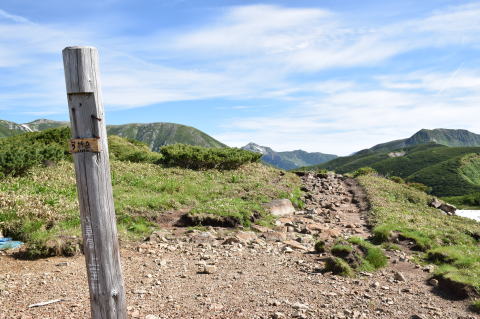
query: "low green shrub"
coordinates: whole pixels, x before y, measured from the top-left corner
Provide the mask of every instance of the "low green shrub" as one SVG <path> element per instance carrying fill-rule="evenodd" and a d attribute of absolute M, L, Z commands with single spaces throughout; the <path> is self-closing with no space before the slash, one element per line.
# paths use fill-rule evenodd
<path fill-rule="evenodd" d="M 357 237 L 352 237 L 347 240 L 351 244 L 357 245 L 362 251 L 364 255 L 363 258 L 362 263 L 359 268 L 360 270 L 371 271 L 381 268 L 387 265 L 387 258 L 381 248 L 374 245 L 361 238 Z"/>
<path fill-rule="evenodd" d="M 357 177 L 365 175 L 375 175 L 379 173 L 374 169 L 370 167 L 362 167 L 353 172 L 353 177 Z"/>
<path fill-rule="evenodd" d="M 417 190 L 427 193 L 431 192 L 432 188 L 428 186 L 421 183 L 415 182 L 410 182 L 406 185 Z"/>
<path fill-rule="evenodd" d="M 386 242 L 382 244 L 382 246 L 385 250 L 392 251 L 401 251 L 401 247 L 398 245 L 390 242 Z"/>
<path fill-rule="evenodd" d="M 141 142 L 131 139 L 127 139 L 117 136 L 113 135 L 108 137 L 108 141 L 109 147 L 110 158 L 122 161 L 127 161 L 137 163 L 145 163 L 160 164 L 163 162 L 163 158 L 162 154 L 150 151 L 149 146 Z"/>
<path fill-rule="evenodd" d="M 67 147 L 67 142 L 69 135 L 69 128 L 61 128 L 59 129 L 52 129 L 41 132 L 32 133 L 28 133 L 0 140 L 0 177 L 13 176 L 18 176 L 23 174 L 33 166 L 49 161 L 54 163 L 67 158 L 68 154 Z"/>
<path fill-rule="evenodd" d="M 334 245 L 331 249 L 331 253 L 335 256 L 340 257 L 344 257 L 348 255 L 353 251 L 353 247 L 351 245 L 339 244 L 341 243 Z"/>
<path fill-rule="evenodd" d="M 0 139 L 0 177 L 15 176 L 20 176 L 26 173 L 31 167 L 41 164 L 54 163 L 64 160 L 68 160 L 72 158 L 68 150 L 68 142 L 70 138 L 70 128 L 66 127 L 61 127 L 38 132 L 31 132 L 7 138 Z M 141 163 L 146 163 L 161 164 L 163 160 L 163 155 L 151 151 L 146 144 L 133 140 L 129 140 L 116 136 L 109 136 L 108 140 L 110 157 L 117 160 Z"/>
<path fill-rule="evenodd" d="M 480 208 L 480 192 L 476 192 L 471 194 L 460 196 L 444 197 L 443 200 L 456 206 L 462 209 L 478 209 L 479 206 Z"/>
<path fill-rule="evenodd" d="M 325 251 L 325 241 L 321 240 L 320 240 L 316 242 L 314 248 L 317 253 L 324 253 Z"/>
<path fill-rule="evenodd" d="M 329 172 L 329 170 L 321 168 L 319 169 L 317 169 L 316 173 L 319 174 L 323 175 L 327 175 Z"/>
<path fill-rule="evenodd" d="M 389 179 L 394 182 L 400 184 L 405 184 L 405 180 L 403 178 L 396 176 L 390 176 Z"/>
<path fill-rule="evenodd" d="M 331 258 L 330 263 L 326 265 L 326 271 L 334 271 L 339 274 L 345 274 L 351 277 L 351 273 L 345 268 L 345 264 L 349 266 L 350 270 L 354 273 L 360 271 L 374 271 L 387 265 L 387 258 L 382 249 L 359 237 L 352 237 L 346 240 L 339 240 L 331 249 L 331 253 L 334 257 Z M 343 263 L 339 263 L 340 259 Z"/>
<path fill-rule="evenodd" d="M 473 301 L 471 305 L 471 310 L 476 313 L 479 314 L 480 314 L 480 299 Z"/>
<path fill-rule="evenodd" d="M 347 277 L 353 277 L 355 274 L 354 270 L 353 270 L 347 262 L 341 258 L 337 257 L 331 257 L 326 260 L 324 271 L 328 272 L 332 272 L 334 274 Z"/>
<path fill-rule="evenodd" d="M 281 198 L 289 199 L 292 203 L 294 207 L 298 209 L 302 209 L 305 207 L 305 203 L 302 198 L 303 194 L 303 193 L 299 187 L 295 187 L 291 192 L 286 192 L 280 195 L 280 199 Z"/>
<path fill-rule="evenodd" d="M 418 261 L 436 264 L 435 276 L 448 280 L 476 291 L 480 293 L 480 249 L 479 243 L 480 224 L 473 220 L 457 216 L 447 216 L 427 204 L 431 201 L 431 196 L 406 185 L 398 184 L 378 176 L 368 175 L 358 178 L 359 183 L 365 190 L 371 206 L 369 213 L 369 222 L 373 229 L 374 237 L 377 242 L 405 242 L 409 247 L 412 243 L 415 249 L 422 251 L 418 255 Z"/>
<path fill-rule="evenodd" d="M 166 166 L 174 166 L 196 170 L 213 169 L 235 169 L 245 164 L 259 161 L 262 155 L 261 154 L 234 148 L 208 148 L 183 144 L 173 144 L 161 148 L 160 152 L 164 157 L 163 161 Z"/>

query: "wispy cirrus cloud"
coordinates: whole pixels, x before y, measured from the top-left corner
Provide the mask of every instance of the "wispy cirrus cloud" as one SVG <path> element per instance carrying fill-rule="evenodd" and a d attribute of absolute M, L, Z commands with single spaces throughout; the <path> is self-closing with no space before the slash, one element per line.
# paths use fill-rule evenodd
<path fill-rule="evenodd" d="M 478 115 L 480 67 L 473 67 L 480 44 L 480 1 L 465 5 L 444 7 L 427 15 L 375 25 L 357 24 L 334 10 L 318 8 L 295 8 L 271 5 L 251 5 L 221 8 L 207 21 L 176 29 L 153 29 L 141 35 L 118 34 L 113 27 L 85 24 L 76 26 L 71 23 L 46 25 L 0 10 L 0 110 L 19 108 L 30 114 L 65 113 L 64 83 L 60 52 L 68 44 L 89 44 L 100 48 L 105 103 L 109 109 L 129 109 L 168 102 L 215 99 L 221 98 L 239 102 L 227 109 L 246 113 L 222 119 L 223 127 L 219 125 L 216 136 L 228 144 L 239 146 L 251 140 L 281 149 L 300 148 L 344 154 L 385 140 L 404 137 L 423 127 L 460 127 L 480 131 L 473 114 Z M 279 105 L 272 114 L 248 116 L 246 111 L 259 104 L 248 101 L 262 98 L 266 104 Z M 451 62 L 451 49 L 470 52 Z M 439 59 L 438 65 L 431 65 L 434 59 Z"/>

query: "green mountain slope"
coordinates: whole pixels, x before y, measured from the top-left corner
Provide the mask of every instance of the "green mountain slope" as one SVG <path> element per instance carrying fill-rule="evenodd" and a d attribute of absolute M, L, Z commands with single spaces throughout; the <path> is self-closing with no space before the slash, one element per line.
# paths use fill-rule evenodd
<path fill-rule="evenodd" d="M 261 160 L 266 163 L 281 169 L 289 170 L 301 167 L 314 165 L 326 162 L 337 157 L 336 155 L 328 154 L 317 152 L 310 153 L 302 150 L 289 151 L 283 152 L 276 152 L 270 148 L 253 143 L 250 143 L 241 148 L 243 149 L 263 154 Z"/>
<path fill-rule="evenodd" d="M 3 137 L 7 137 L 12 136 L 26 132 L 29 132 L 28 128 L 23 127 L 22 125 L 7 121 L 3 120 L 0 120 L 0 138 Z"/>
<path fill-rule="evenodd" d="M 370 150 L 375 151 L 390 151 L 406 147 L 423 144 L 434 143 L 449 146 L 480 146 L 480 135 L 467 131 L 469 130 L 455 129 L 436 129 L 430 130 L 426 129 L 422 129 L 410 137 L 411 138 L 397 140 L 373 146 Z"/>
<path fill-rule="evenodd" d="M 171 123 L 163 123 L 136 124 L 112 125 L 107 127 L 108 134 L 117 135 L 123 137 L 137 140 L 147 144 L 154 151 L 158 151 L 163 146 L 171 144 L 179 143 L 205 147 L 226 147 L 226 145 L 220 142 L 203 132 L 195 128 L 183 125 Z"/>
<path fill-rule="evenodd" d="M 161 146 L 179 143 L 205 147 L 224 147 L 227 146 L 203 132 L 195 128 L 183 125 L 171 123 L 150 123 L 146 124 L 137 124 L 111 125 L 107 126 L 108 135 L 116 135 L 145 143 L 154 151 L 158 151 Z M 43 119 L 39 119 L 25 124 L 19 124 L 12 122 L 0 120 L 0 137 L 6 137 L 28 132 L 34 132 L 52 128 L 67 126 L 69 122 L 55 121 Z"/>
<path fill-rule="evenodd" d="M 46 129 L 67 126 L 68 122 L 55 121 L 44 119 L 39 119 L 28 123 L 18 124 L 10 121 L 0 120 L 0 137 L 7 137 L 16 135 L 21 134 L 27 132 L 34 132 L 41 131 Z"/>
<path fill-rule="evenodd" d="M 438 196 L 460 196 L 480 192 L 480 161 L 478 157 L 480 150 L 480 135 L 464 130 L 439 129 L 431 130 L 422 129 L 407 139 L 397 140 L 377 145 L 371 148 L 360 151 L 350 156 L 343 157 L 312 167 L 333 170 L 339 173 L 352 172 L 362 167 L 372 167 L 384 176 L 399 176 L 410 182 L 418 182 L 431 187 L 432 193 Z"/>
<path fill-rule="evenodd" d="M 421 183 L 432 187 L 432 193 L 438 196 L 460 196 L 477 192 L 480 192 L 480 153 L 470 153 L 468 154 L 454 157 L 448 160 L 422 169 L 409 176 L 407 180 Z M 480 148 L 476 148 L 476 152 L 480 152 Z"/>
<path fill-rule="evenodd" d="M 40 119 L 24 124 L 23 124 L 30 128 L 33 131 L 42 131 L 47 129 L 61 127 L 68 126 L 70 122 L 62 121 L 56 121 L 45 119 Z"/>
<path fill-rule="evenodd" d="M 403 148 L 392 152 L 379 151 L 375 152 L 370 150 L 360 152 L 351 156 L 339 158 L 315 167 L 323 168 L 342 173 L 352 172 L 362 167 L 372 167 L 384 176 L 399 176 L 410 182 L 418 182 L 432 187 L 432 193 L 438 196 L 450 196 L 470 194 L 470 193 L 480 191 L 480 160 L 478 154 L 480 154 L 480 147 L 450 147 L 432 143 Z"/>

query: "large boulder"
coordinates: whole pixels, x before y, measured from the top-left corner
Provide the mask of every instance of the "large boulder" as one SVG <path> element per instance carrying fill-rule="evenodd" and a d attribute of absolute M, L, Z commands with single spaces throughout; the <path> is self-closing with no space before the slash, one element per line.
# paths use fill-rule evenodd
<path fill-rule="evenodd" d="M 450 204 L 446 203 L 442 203 L 442 205 L 438 208 L 440 209 L 449 215 L 455 215 L 457 208 L 454 206 Z"/>
<path fill-rule="evenodd" d="M 278 199 L 270 202 L 265 205 L 265 207 L 269 210 L 270 214 L 274 215 L 275 216 L 280 217 L 293 214 L 295 211 L 295 209 L 290 200 L 286 199 Z"/>
<path fill-rule="evenodd" d="M 442 202 L 436 198 L 433 198 L 429 204 L 432 207 L 439 209 L 442 204 Z"/>
<path fill-rule="evenodd" d="M 441 201 L 436 198 L 433 198 L 429 204 L 430 206 L 441 210 L 447 214 L 450 215 L 455 215 L 455 213 L 457 209 L 456 207 L 452 205 Z"/>

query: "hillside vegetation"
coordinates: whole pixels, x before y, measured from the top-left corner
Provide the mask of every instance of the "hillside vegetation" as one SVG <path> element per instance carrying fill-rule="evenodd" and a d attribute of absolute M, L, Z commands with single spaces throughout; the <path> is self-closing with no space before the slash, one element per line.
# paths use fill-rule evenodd
<path fill-rule="evenodd" d="M 115 206 L 122 239 L 145 235 L 155 227 L 155 221 L 168 211 L 181 209 L 187 211 L 192 222 L 200 224 L 207 220 L 228 220 L 230 224 L 248 226 L 253 222 L 266 224 L 271 220 L 261 204 L 276 198 L 292 198 L 299 195 L 299 179 L 294 174 L 282 172 L 258 163 L 259 154 L 237 149 L 209 149 L 183 145 L 166 146 L 164 153 L 151 152 L 147 146 L 137 141 L 111 136 L 109 140 Z M 29 133 L 0 140 L 0 168 L 4 175 L 0 182 L 0 230 L 5 235 L 27 242 L 29 256 L 39 256 L 61 254 L 73 254 L 78 250 L 80 238 L 80 224 L 73 165 L 67 150 L 68 128 L 58 128 L 41 132 Z M 194 162 L 198 170 L 180 168 L 190 166 Z"/>
<path fill-rule="evenodd" d="M 158 123 L 111 125 L 106 126 L 108 135 L 117 135 L 125 138 L 142 142 L 149 146 L 150 150 L 157 151 L 163 146 L 177 143 L 205 147 L 227 147 L 224 144 L 216 140 L 205 133 L 195 128 L 179 124 L 158 122 Z M 40 119 L 28 123 L 20 124 L 8 121 L 0 120 L 0 138 L 12 136 L 28 132 L 36 132 L 48 129 L 68 126 L 70 122 L 59 121 L 55 121 L 44 119 Z"/>
<path fill-rule="evenodd" d="M 428 206 L 431 197 L 424 193 L 398 183 L 370 174 L 357 177 L 360 183 L 366 191 L 371 205 L 369 222 L 373 228 L 374 239 L 378 242 L 394 242 L 401 241 L 414 243 L 412 248 L 420 252 L 419 257 L 421 261 L 436 264 L 435 276 L 440 279 L 442 285 L 456 283 L 464 287 L 465 297 L 476 295 L 480 292 L 480 223 L 466 218 L 455 216 L 448 216 L 439 211 Z"/>
<path fill-rule="evenodd" d="M 219 148 L 227 146 L 201 131 L 192 127 L 171 123 L 149 123 L 147 124 L 137 124 L 111 125 L 107 126 L 107 131 L 109 135 L 117 135 L 123 137 L 140 141 L 148 145 L 152 151 L 159 151 L 162 146 L 179 143 L 204 147 L 210 147 Z"/>
<path fill-rule="evenodd" d="M 449 147 L 436 144 L 425 144 L 408 147 L 390 152 L 386 152 L 366 150 L 350 156 L 339 158 L 314 167 L 332 170 L 341 173 L 352 172 L 363 167 L 371 167 L 384 176 L 398 176 L 410 182 L 423 183 L 432 189 L 432 194 L 439 196 L 452 196 L 469 194 L 480 191 L 479 176 L 480 172 L 479 159 L 480 147 Z"/>
<path fill-rule="evenodd" d="M 20 134 L 27 132 L 32 132 L 39 131 L 51 128 L 55 128 L 65 126 L 69 123 L 67 122 L 55 121 L 43 119 L 39 119 L 28 123 L 20 124 L 3 120 L 0 120 L 0 138 L 12 136 Z"/>
<path fill-rule="evenodd" d="M 376 145 L 368 150 L 375 151 L 380 151 L 387 152 L 406 147 L 409 147 L 417 145 L 433 143 L 452 147 L 469 146 L 480 146 L 480 135 L 465 130 L 457 129 L 435 129 L 431 130 L 423 129 L 406 139 L 402 139 Z"/>

